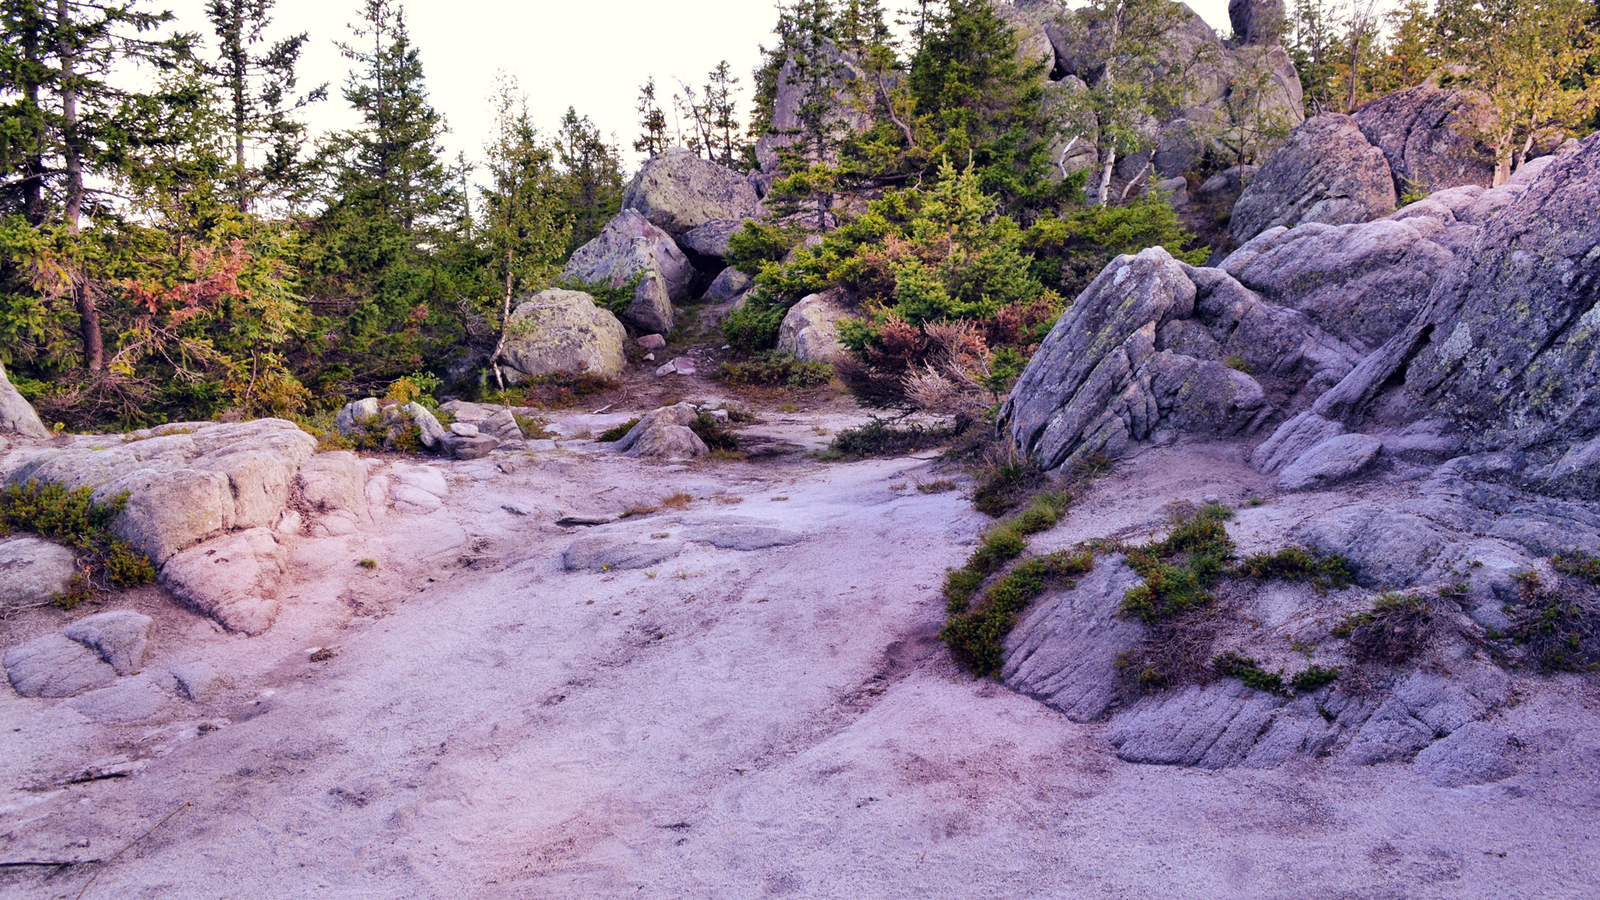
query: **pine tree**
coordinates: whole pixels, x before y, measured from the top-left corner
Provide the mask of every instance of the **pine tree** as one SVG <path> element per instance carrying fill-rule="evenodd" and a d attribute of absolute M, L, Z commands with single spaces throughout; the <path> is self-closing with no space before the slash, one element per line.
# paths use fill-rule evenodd
<path fill-rule="evenodd" d="M 784 177 L 773 184 L 770 194 L 782 212 L 796 212 L 802 205 L 812 207 L 817 230 L 826 231 L 838 186 L 837 155 L 848 128 L 840 118 L 835 86 L 845 72 L 834 45 L 835 11 L 830 0 L 799 0 L 790 8 L 781 8 L 778 31 L 784 40 L 781 49 L 786 55 L 790 86 L 797 88 L 796 127 L 785 134 L 791 140 L 779 149 L 779 167 Z"/>
<path fill-rule="evenodd" d="M 561 120 L 555 143 L 556 156 L 562 170 L 557 177 L 560 195 L 571 218 L 571 231 L 567 249 L 569 253 L 596 237 L 608 221 L 620 211 L 623 188 L 621 159 L 617 148 L 606 141 L 588 116 L 580 116 L 570 106 Z"/>
<path fill-rule="evenodd" d="M 633 148 L 636 152 L 645 153 L 651 159 L 657 158 L 667 148 L 667 125 L 664 113 L 657 104 L 655 82 L 652 75 L 641 88 L 638 104 L 636 110 L 641 117 L 639 125 L 642 130 L 640 137 L 633 142 Z"/>
<path fill-rule="evenodd" d="M 133 90 L 113 79 L 127 76 L 126 62 L 139 60 L 162 72 L 174 70 L 190 53 L 192 35 L 156 40 L 144 35 L 172 19 L 171 13 L 139 12 L 132 4 L 81 0 L 7 0 L 0 11 L 0 93 L 11 99 L 0 111 L 0 201 L 24 214 L 32 225 L 56 227 L 68 244 L 75 242 L 85 216 L 101 212 L 105 185 L 148 162 L 150 149 L 173 145 L 180 138 L 171 131 L 173 107 L 194 99 Z M 85 366 L 93 371 L 105 368 L 104 338 L 101 329 L 97 277 L 84 262 L 85 249 L 65 250 L 59 260 L 78 314 Z"/>
<path fill-rule="evenodd" d="M 341 42 L 340 51 L 359 66 L 349 77 L 342 95 L 361 116 L 364 127 L 338 136 L 333 148 L 344 159 L 339 185 L 343 202 L 371 203 L 420 242 L 425 231 L 446 226 L 461 214 L 462 197 L 457 184 L 459 174 L 444 164 L 440 139 L 448 130 L 442 116 L 429 104 L 418 47 L 411 44 L 402 6 L 392 0 L 366 0 L 360 25 L 351 27 L 356 38 L 370 43 L 369 48 Z"/>
<path fill-rule="evenodd" d="M 269 185 L 291 190 L 303 183 L 306 173 L 300 159 L 307 126 L 293 115 L 310 103 L 326 99 L 326 83 L 298 97 L 294 93 L 297 83 L 295 69 L 309 34 L 304 32 L 281 39 L 259 52 L 253 48 L 265 42 L 275 0 L 208 0 L 206 13 L 218 40 L 217 57 L 209 70 L 224 95 L 228 116 L 228 128 L 233 144 L 233 170 L 231 178 L 234 203 L 240 211 L 248 211 L 259 193 Z M 247 153 L 253 146 L 262 146 L 266 154 L 260 165 L 250 166 Z"/>

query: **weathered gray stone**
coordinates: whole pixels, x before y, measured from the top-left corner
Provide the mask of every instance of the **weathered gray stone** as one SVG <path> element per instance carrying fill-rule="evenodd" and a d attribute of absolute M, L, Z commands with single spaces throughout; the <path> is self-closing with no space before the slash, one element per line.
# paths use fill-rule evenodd
<path fill-rule="evenodd" d="M 1130 762 L 1190 766 L 1213 769 L 1237 765 L 1247 758 L 1258 737 L 1267 732 L 1282 701 L 1268 693 L 1246 687 L 1238 681 L 1229 679 L 1206 686 L 1192 686 L 1175 693 L 1144 700 L 1114 719 L 1106 736 L 1120 758 Z"/>
<path fill-rule="evenodd" d="M 645 335 L 637 339 L 637 343 L 642 349 L 651 350 L 663 349 L 666 345 L 666 340 L 662 335 L 656 334 Z"/>
<path fill-rule="evenodd" d="M 761 181 L 768 186 L 777 175 L 780 151 L 795 141 L 802 130 L 801 115 L 808 88 L 801 78 L 794 56 L 790 53 L 779 72 L 772 108 L 772 128 L 756 141 L 755 152 L 762 171 Z M 830 42 L 822 47 L 821 71 L 829 75 L 824 84 L 831 98 L 823 114 L 826 121 L 837 122 L 852 131 L 866 131 L 875 121 L 871 111 L 852 101 L 851 84 L 876 85 L 876 79 L 867 67 L 861 65 L 853 53 L 840 49 Z M 892 93 L 899 81 L 890 75 L 883 82 L 883 89 Z M 837 153 L 830 153 L 825 162 L 837 162 Z"/>
<path fill-rule="evenodd" d="M 173 677 L 183 695 L 193 702 L 202 702 L 207 699 L 215 688 L 218 680 L 218 675 L 212 666 L 202 661 L 193 661 L 170 665 L 168 671 Z"/>
<path fill-rule="evenodd" d="M 491 435 L 480 435 L 460 438 L 449 441 L 455 458 L 462 460 L 471 460 L 483 458 L 496 449 L 501 445 L 501 441 Z"/>
<path fill-rule="evenodd" d="M 679 245 L 684 249 L 713 259 L 725 259 L 729 252 L 729 240 L 732 235 L 743 229 L 746 219 L 715 219 L 692 229 L 678 238 Z"/>
<path fill-rule="evenodd" d="M 670 236 L 633 209 L 625 209 L 606 225 L 599 235 L 574 253 L 563 272 L 563 279 L 570 284 L 601 285 L 614 290 L 635 282 L 633 298 L 620 317 L 623 322 L 642 331 L 663 333 L 671 331 L 673 324 L 672 301 L 688 300 L 695 273 L 689 261 Z"/>
<path fill-rule="evenodd" d="M 1387 219 L 1368 223 L 1343 225 L 1304 224 L 1286 231 L 1263 233 L 1224 260 L 1220 267 L 1270 303 L 1302 311 L 1327 332 L 1363 353 L 1369 353 L 1407 326 L 1424 305 L 1432 288 L 1457 256 L 1450 249 L 1426 237 L 1419 228 L 1420 221 Z"/>
<path fill-rule="evenodd" d="M 479 429 L 477 425 L 465 422 L 452 422 L 448 430 L 452 436 L 463 438 L 472 438 L 479 436 Z"/>
<path fill-rule="evenodd" d="M 1328 487 L 1364 472 L 1375 463 L 1384 446 L 1381 440 L 1364 434 L 1344 434 L 1329 438 L 1315 445 L 1281 470 L 1278 480 L 1279 487 L 1287 492 Z"/>
<path fill-rule="evenodd" d="M 1235 434 L 1256 428 L 1275 410 L 1254 378 L 1213 359 L 1195 359 L 1160 344 L 1167 323 L 1193 316 L 1198 291 L 1188 272 L 1213 272 L 1182 266 L 1160 246 L 1114 260 L 1059 321 L 1025 370 L 1000 414 L 1016 443 L 1048 470 L 1074 463 L 1092 454 L 1119 456 L 1163 426 L 1214 435 Z"/>
<path fill-rule="evenodd" d="M 598 308 L 590 296 L 582 292 L 550 289 L 534 295 L 518 304 L 508 322 L 504 355 L 506 379 L 514 384 L 530 377 L 588 374 L 610 379 L 620 378 L 626 364 L 624 345 L 627 331 L 611 312 Z"/>
<path fill-rule="evenodd" d="M 1423 517 L 1393 510 L 1374 504 L 1356 504 L 1331 511 L 1308 521 L 1290 532 L 1290 541 L 1327 553 L 1343 554 L 1355 565 L 1358 583 L 1367 587 L 1383 589 L 1403 589 L 1416 583 L 1446 548 L 1451 539 L 1449 533 Z"/>
<path fill-rule="evenodd" d="M 1116 655 L 1137 645 L 1146 635 L 1145 625 L 1116 615 L 1126 591 L 1142 582 L 1138 575 L 1117 559 L 1099 560 L 1094 570 L 1079 579 L 1075 588 L 1048 595 L 1018 624 L 1005 641 L 1006 655 L 1001 675 L 1010 687 L 1040 700 L 1078 722 L 1098 721 L 1109 711 L 1118 693 L 1119 673 L 1115 665 Z"/>
<path fill-rule="evenodd" d="M 1494 177 L 1495 153 L 1483 140 L 1493 125 L 1494 113 L 1486 98 L 1479 92 L 1443 89 L 1432 82 L 1382 96 L 1358 108 L 1351 116 L 1371 144 L 1382 150 L 1391 168 L 1397 196 L 1406 192 L 1427 193 L 1465 185 L 1491 186 Z"/>
<path fill-rule="evenodd" d="M 1287 142 L 1267 159 L 1234 206 L 1230 229 L 1235 239 L 1244 242 L 1272 227 L 1314 222 L 1335 225 L 1363 222 L 1389 213 L 1397 205 L 1393 177 L 1382 151 L 1371 145 L 1351 117 L 1327 112 L 1308 120 L 1294 130 Z"/>
<path fill-rule="evenodd" d="M 647 414 L 625 435 L 612 446 L 615 451 L 631 456 L 666 459 L 680 459 L 695 458 L 707 455 L 710 450 L 688 426 L 698 420 L 699 411 L 686 402 L 655 410 Z"/>
<path fill-rule="evenodd" d="M 643 568 L 658 564 L 681 553 L 685 546 L 682 542 L 664 539 L 644 539 L 623 535 L 600 534 L 579 538 L 563 552 L 563 567 L 568 570 L 580 570 L 602 571 Z"/>
<path fill-rule="evenodd" d="M 336 414 L 335 424 L 342 435 L 348 436 L 364 428 L 364 423 L 371 422 L 375 423 L 382 412 L 382 406 L 378 398 L 370 397 L 348 403 Z"/>
<path fill-rule="evenodd" d="M 185 551 L 171 558 L 161 570 L 161 582 L 176 597 L 198 612 L 210 616 L 230 630 L 257 636 L 270 628 L 278 615 L 277 583 L 284 570 L 286 552 L 269 530 L 258 528 L 229 535 Z"/>
<path fill-rule="evenodd" d="M 51 436 L 50 430 L 44 426 L 33 407 L 16 389 L 6 374 L 3 364 L 0 364 L 0 433 L 16 434 L 28 438 L 47 438 Z"/>
<path fill-rule="evenodd" d="M 34 537 L 20 536 L 0 541 L 0 609 L 45 603 L 52 595 L 67 591 L 78 570 L 75 552 L 54 542 Z"/>
<path fill-rule="evenodd" d="M 1437 786 L 1449 788 L 1488 783 L 1501 780 L 1515 774 L 1515 743 L 1511 735 L 1501 729 L 1483 722 L 1471 722 L 1442 740 L 1436 742 L 1419 753 L 1413 763 L 1414 768 Z"/>
<path fill-rule="evenodd" d="M 94 650 L 59 634 L 52 634 L 34 640 L 6 652 L 2 661 L 11 684 L 20 696 L 32 698 L 55 698 L 70 697 L 111 683 L 116 677 L 116 671 Z"/>
<path fill-rule="evenodd" d="M 1279 44 L 1285 25 L 1285 5 L 1283 0 L 1230 0 L 1228 7 L 1229 18 L 1235 38 L 1248 46 L 1267 46 Z"/>
<path fill-rule="evenodd" d="M 844 349 L 838 338 L 838 321 L 849 315 L 852 303 L 848 293 L 838 287 L 819 294 L 812 294 L 803 298 L 788 311 L 781 323 L 776 347 L 806 362 L 829 362 Z"/>
<path fill-rule="evenodd" d="M 143 666 L 148 653 L 149 637 L 155 621 L 147 616 L 130 610 L 118 610 L 88 616 L 69 625 L 63 632 L 65 636 L 95 650 L 106 663 L 112 666 L 118 675 L 126 676 L 138 673 Z"/>
<path fill-rule="evenodd" d="M 358 456 L 346 451 L 316 454 L 301 466 L 296 485 L 301 499 L 311 511 L 323 514 L 338 511 L 348 512 L 358 521 L 367 521 L 369 514 L 365 493 L 367 481 L 367 469 Z"/>
<path fill-rule="evenodd" d="M 673 147 L 645 163 L 623 194 L 623 209 L 640 213 L 653 225 L 674 237 L 680 237 L 695 229 L 716 221 L 737 223 L 756 214 L 759 197 L 743 175 L 701 158 L 689 150 Z"/>
<path fill-rule="evenodd" d="M 736 300 L 748 291 L 752 283 L 751 278 L 741 271 L 730 266 L 722 270 L 707 289 L 705 299 L 720 302 Z"/>
<path fill-rule="evenodd" d="M 173 699 L 170 693 L 171 682 L 164 684 L 152 672 L 144 675 L 118 679 L 111 685 L 84 693 L 67 701 L 65 705 L 91 721 L 103 724 L 131 724 L 159 719 L 171 709 Z"/>

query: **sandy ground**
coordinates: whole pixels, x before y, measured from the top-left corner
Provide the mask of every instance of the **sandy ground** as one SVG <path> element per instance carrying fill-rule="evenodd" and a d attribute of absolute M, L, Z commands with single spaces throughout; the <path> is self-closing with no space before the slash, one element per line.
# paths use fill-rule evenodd
<path fill-rule="evenodd" d="M 474 462 L 386 463 L 393 485 L 444 480 L 440 508 L 401 505 L 358 535 L 301 542 L 280 623 L 259 639 L 228 635 L 150 592 L 120 601 L 158 615 L 161 629 L 141 688 L 154 692 L 167 665 L 203 660 L 220 672 L 219 687 L 202 702 L 150 699 L 132 722 L 96 721 L 66 701 L 31 701 L 0 691 L 0 864 L 0 897 L 125 898 L 1052 898 L 1591 898 L 1600 892 L 1600 699 L 1592 679 L 1551 680 L 1497 721 L 1524 742 L 1517 776 L 1494 784 L 1440 790 L 1400 763 L 1355 769 L 1312 760 L 1274 770 L 1209 772 L 1128 764 L 1115 759 L 1096 725 L 1076 725 L 1032 700 L 958 670 L 938 643 L 943 570 L 963 559 L 985 522 L 960 492 L 922 493 L 916 485 L 954 476 L 924 458 L 828 464 L 792 454 L 775 460 L 670 466 L 567 450 Z M 1195 457 L 1158 450 L 1097 483 L 1051 540 L 1150 528 L 1168 501 L 1254 492 L 1248 471 L 1225 450 Z M 682 492 L 694 502 L 609 526 L 649 542 L 701 524 L 768 524 L 804 534 L 796 545 L 738 552 L 700 545 L 646 570 L 564 572 L 562 550 L 592 530 L 555 527 L 562 514 L 614 514 Z M 754 428 L 774 442 L 819 447 L 845 416 L 793 414 Z M 110 860 L 54 868 L 12 862 Z"/>

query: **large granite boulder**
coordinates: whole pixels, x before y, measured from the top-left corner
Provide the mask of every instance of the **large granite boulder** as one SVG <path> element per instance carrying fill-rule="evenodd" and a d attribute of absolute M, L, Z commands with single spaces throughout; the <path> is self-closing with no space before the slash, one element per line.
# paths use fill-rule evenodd
<path fill-rule="evenodd" d="M 820 294 L 807 295 L 788 311 L 781 323 L 776 347 L 805 362 L 828 363 L 844 349 L 838 338 L 838 321 L 850 314 L 852 306 L 848 292 L 836 287 Z"/>
<path fill-rule="evenodd" d="M 756 215 L 759 199 L 755 190 L 743 175 L 704 159 L 684 148 L 669 148 L 660 156 L 647 161 L 627 188 L 622 201 L 624 209 L 638 212 L 653 225 L 676 238 L 713 221 L 724 220 L 738 221 Z"/>
<path fill-rule="evenodd" d="M 1041 16 L 1012 3 L 998 2 L 994 4 L 995 13 L 1014 31 L 1018 42 L 1017 51 L 1018 60 L 1024 67 L 1041 66 L 1041 77 L 1048 78 L 1056 66 L 1055 52 Z"/>
<path fill-rule="evenodd" d="M 1478 228 L 1476 238 L 1432 288 L 1422 312 L 1316 404 L 1315 412 L 1327 418 L 1360 425 L 1370 421 L 1388 426 L 1438 416 L 1468 425 L 1473 450 L 1512 450 L 1530 454 L 1524 480 L 1547 479 L 1546 489 L 1600 500 L 1600 469 L 1578 463 L 1594 455 L 1587 449 L 1600 435 L 1600 325 L 1595 310 L 1600 281 L 1600 136 L 1592 136 L 1540 168 L 1537 176 L 1492 191 L 1514 197 Z"/>
<path fill-rule="evenodd" d="M 1230 227 L 1233 237 L 1243 243 L 1270 228 L 1312 222 L 1334 225 L 1364 222 L 1391 212 L 1397 203 L 1393 177 L 1383 152 L 1371 144 L 1351 117 L 1327 112 L 1305 122 L 1290 135 L 1289 140 L 1266 160 L 1234 206 Z"/>
<path fill-rule="evenodd" d="M 1018 381 L 1000 415 L 1016 444 L 1048 470 L 1077 463 L 1097 454 L 1118 457 L 1162 429 L 1218 435 L 1250 433 L 1276 411 L 1260 382 L 1242 369 L 1250 367 L 1242 352 L 1250 346 L 1284 348 L 1285 356 L 1270 363 L 1289 371 L 1309 373 L 1339 362 L 1339 343 L 1301 315 L 1269 309 L 1224 273 L 1188 267 L 1159 247 L 1114 259 L 1059 320 Z M 1206 287 L 1203 307 L 1197 280 Z"/>
<path fill-rule="evenodd" d="M 1444 89 L 1430 82 L 1389 94 L 1362 105 L 1351 117 L 1371 144 L 1381 149 L 1391 168 L 1397 194 L 1434 192 L 1463 185 L 1492 186 L 1495 167 L 1495 153 L 1483 140 L 1495 117 L 1486 97 L 1474 91 Z"/>
<path fill-rule="evenodd" d="M 563 272 L 562 279 L 573 287 L 588 285 L 616 290 L 634 284 L 632 300 L 619 317 L 623 323 L 647 333 L 666 333 L 672 330 L 674 318 L 672 303 L 688 299 L 695 276 L 695 269 L 670 236 L 633 209 L 625 209 L 606 225 L 599 235 L 574 253 Z"/>
<path fill-rule="evenodd" d="M 678 242 L 683 249 L 710 258 L 720 260 L 726 258 L 729 252 L 729 238 L 743 228 L 747 220 L 715 219 L 698 226 L 679 237 Z"/>
<path fill-rule="evenodd" d="M 5 372 L 4 366 L 0 363 L 0 433 L 10 433 L 32 438 L 49 438 L 51 433 L 42 423 L 34 409 L 9 380 Z"/>
<path fill-rule="evenodd" d="M 699 419 L 699 411 L 685 401 L 672 406 L 659 408 L 647 414 L 625 435 L 612 446 L 615 451 L 630 456 L 666 460 L 699 458 L 709 454 L 710 450 L 690 426 Z"/>
<path fill-rule="evenodd" d="M 613 380 L 621 376 L 626 363 L 624 347 L 627 338 L 625 328 L 611 312 L 598 308 L 587 293 L 549 288 L 520 302 L 509 319 L 504 354 L 504 371 L 509 382 L 516 383 L 527 378 L 561 374 L 590 374 Z"/>
<path fill-rule="evenodd" d="M 1269 46 L 1278 44 L 1281 40 L 1286 21 L 1284 0 L 1229 0 L 1228 13 L 1235 40 L 1246 46 Z"/>

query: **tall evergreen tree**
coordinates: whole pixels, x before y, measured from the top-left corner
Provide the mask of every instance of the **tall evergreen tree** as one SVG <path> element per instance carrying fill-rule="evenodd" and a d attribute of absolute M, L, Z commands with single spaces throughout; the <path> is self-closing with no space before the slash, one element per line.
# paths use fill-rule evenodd
<path fill-rule="evenodd" d="M 620 211 L 623 188 L 621 159 L 617 148 L 606 141 L 592 121 L 586 116 L 579 116 L 574 108 L 569 107 L 561 120 L 554 144 L 556 155 L 561 171 L 557 177 L 559 194 L 571 218 L 569 253 L 596 237 L 608 221 Z M 507 141 L 502 123 L 502 142 Z"/>
<path fill-rule="evenodd" d="M 239 211 L 248 211 L 261 190 L 268 185 L 293 190 L 306 176 L 300 161 L 307 126 L 293 115 L 310 103 L 327 98 L 327 84 L 316 87 L 304 95 L 296 96 L 296 66 L 309 34 L 304 32 L 286 37 L 258 50 L 265 43 L 275 0 L 208 0 L 206 13 L 218 41 L 217 55 L 210 71 L 224 95 L 233 147 L 232 198 Z M 260 164 L 251 166 L 247 153 L 256 144 L 265 154 Z"/>
<path fill-rule="evenodd" d="M 640 94 L 636 110 L 640 116 L 639 126 L 642 130 L 640 137 L 633 142 L 633 148 L 636 152 L 645 153 L 651 159 L 657 158 L 667 148 L 667 125 L 666 118 L 657 101 L 655 80 L 652 75 L 640 89 Z"/>
<path fill-rule="evenodd" d="M 70 240 L 79 233 L 84 216 L 99 210 L 103 184 L 148 161 L 147 149 L 174 143 L 169 112 L 186 98 L 134 90 L 116 79 L 127 75 L 126 63 L 140 59 L 161 72 L 174 69 L 190 52 L 193 36 L 181 34 L 160 40 L 147 35 L 173 18 L 170 13 L 141 12 L 130 2 L 95 0 L 5 0 L 0 16 L 0 94 L 9 100 L 0 110 L 0 201 L 24 214 L 33 226 L 50 224 Z M 105 353 L 97 296 L 100 291 L 80 249 L 64 251 L 60 258 L 79 319 L 85 366 L 93 371 L 105 368 Z"/>
<path fill-rule="evenodd" d="M 458 174 L 445 164 L 440 139 L 448 130 L 443 118 L 429 103 L 419 51 L 411 42 L 402 6 L 394 0 L 365 0 L 360 24 L 351 27 L 355 37 L 367 46 L 341 42 L 340 51 L 357 64 L 343 91 L 344 98 L 362 117 L 363 127 L 340 135 L 333 145 L 344 159 L 338 186 L 345 202 L 371 203 L 396 222 L 402 230 L 421 239 L 424 232 L 459 220 L 463 198 L 458 187 Z"/>

